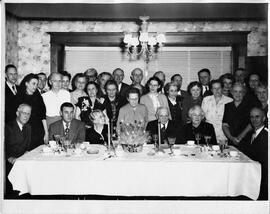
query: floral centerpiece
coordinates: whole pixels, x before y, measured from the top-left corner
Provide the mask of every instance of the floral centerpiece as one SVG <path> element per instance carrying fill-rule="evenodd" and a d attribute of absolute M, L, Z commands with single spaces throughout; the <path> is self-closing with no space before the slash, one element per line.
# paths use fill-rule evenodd
<path fill-rule="evenodd" d="M 127 152 L 141 152 L 143 148 L 143 145 L 147 143 L 150 139 L 150 137 L 149 133 L 144 130 L 144 126 L 143 122 L 139 122 L 135 121 L 134 123 L 126 123 L 120 122 L 119 126 L 118 135 L 119 142 L 122 146 L 124 151 Z"/>

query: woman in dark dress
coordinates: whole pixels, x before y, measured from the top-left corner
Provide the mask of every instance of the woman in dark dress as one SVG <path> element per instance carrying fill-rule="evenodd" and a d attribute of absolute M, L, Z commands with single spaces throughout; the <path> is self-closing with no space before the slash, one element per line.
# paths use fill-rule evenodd
<path fill-rule="evenodd" d="M 167 83 L 164 88 L 165 92 L 166 95 L 168 100 L 169 108 L 171 114 L 172 120 L 178 123 L 182 123 L 182 105 L 183 97 L 179 96 L 178 94 L 179 88 L 175 82 L 170 82 L 172 83 Z"/>
<path fill-rule="evenodd" d="M 217 144 L 216 136 L 214 128 L 212 124 L 203 121 L 204 117 L 204 113 L 201 107 L 197 105 L 191 108 L 190 108 L 188 113 L 190 118 L 191 118 L 191 122 L 184 125 L 184 137 L 186 142 L 190 140 L 196 141 L 196 135 L 198 136 L 197 139 L 199 142 L 199 144 L 207 144 L 206 140 L 209 139 L 209 144 Z"/>
<path fill-rule="evenodd" d="M 37 89 L 39 79 L 37 75 L 32 73 L 31 73 L 27 75 L 26 75 L 22 81 L 20 85 L 20 87 L 15 99 L 14 114 L 18 106 L 23 103 L 29 104 L 32 108 L 31 115 L 28 123 L 30 124 L 32 128 L 31 137 L 31 146 L 30 144 L 31 149 L 33 149 L 44 143 L 48 143 L 48 130 L 46 120 L 46 108 L 42 98 L 40 94 Z"/>
<path fill-rule="evenodd" d="M 89 118 L 91 121 L 93 125 L 92 127 L 86 130 L 86 141 L 90 142 L 90 144 L 99 144 L 106 145 L 108 141 L 108 127 L 106 124 L 106 117 L 104 113 L 101 110 L 97 109 L 95 110 L 94 110 L 89 114 Z"/>
<path fill-rule="evenodd" d="M 105 86 L 106 94 L 105 99 L 105 103 L 104 101 L 107 117 L 108 117 L 110 122 L 112 125 L 111 130 L 112 128 L 112 134 L 115 135 L 116 133 L 116 128 L 119 112 L 120 108 L 124 106 L 127 102 L 127 99 L 118 94 L 118 88 L 117 83 L 113 80 L 108 80 Z"/>
<path fill-rule="evenodd" d="M 93 125 L 90 119 L 89 118 L 89 114 L 94 110 L 98 109 L 103 111 L 105 108 L 104 102 L 104 98 L 97 97 L 99 86 L 97 83 L 91 81 L 89 82 L 88 82 L 85 88 L 85 90 L 88 96 L 85 96 L 78 98 L 78 102 L 76 105 L 76 109 L 75 118 L 80 120 L 84 122 L 86 124 L 86 128 L 90 128 Z"/>
<path fill-rule="evenodd" d="M 188 92 L 191 96 L 188 97 L 183 100 L 182 111 L 182 124 L 184 125 L 188 122 L 190 122 L 190 117 L 189 119 L 188 113 L 189 109 L 194 106 L 197 105 L 201 106 L 202 100 L 202 86 L 200 82 L 194 81 L 195 82 L 191 82 L 188 86 Z"/>

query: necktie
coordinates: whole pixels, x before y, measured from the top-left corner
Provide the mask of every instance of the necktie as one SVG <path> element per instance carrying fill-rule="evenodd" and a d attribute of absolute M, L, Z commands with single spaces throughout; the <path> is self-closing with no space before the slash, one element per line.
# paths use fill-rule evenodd
<path fill-rule="evenodd" d="M 69 127 L 69 123 L 66 123 L 65 126 L 64 135 L 67 136 L 68 135 L 70 130 Z"/>
<path fill-rule="evenodd" d="M 252 144 L 256 137 L 256 133 L 253 133 L 251 138 L 251 142 L 250 143 Z"/>
<path fill-rule="evenodd" d="M 12 86 L 12 87 L 14 95 L 18 94 L 17 93 L 17 91 L 15 85 Z"/>

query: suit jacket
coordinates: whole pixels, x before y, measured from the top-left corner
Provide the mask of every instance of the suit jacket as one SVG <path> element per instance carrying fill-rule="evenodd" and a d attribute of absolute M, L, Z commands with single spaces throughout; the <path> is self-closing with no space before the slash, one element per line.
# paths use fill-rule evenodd
<path fill-rule="evenodd" d="M 268 130 L 264 127 L 261 131 L 253 141 L 251 144 L 252 135 L 254 132 L 252 131 L 248 133 L 246 139 L 240 146 L 240 150 L 243 152 L 252 159 L 256 161 L 261 162 L 260 163 L 262 167 L 262 176 L 260 192 L 259 199 L 262 199 L 267 200 L 268 184 Z"/>
<path fill-rule="evenodd" d="M 165 129 L 165 133 L 162 140 L 166 139 L 169 137 L 176 137 L 176 144 L 183 144 L 184 142 L 183 130 L 182 126 L 178 123 L 174 121 L 169 120 L 167 128 Z M 147 124 L 146 131 L 149 131 L 151 135 L 156 134 L 158 134 L 158 120 L 153 120 L 155 121 L 152 121 Z"/>
<path fill-rule="evenodd" d="M 119 93 L 120 95 L 126 98 L 127 93 L 130 87 L 129 86 L 129 85 L 123 82 L 122 81 L 121 87 Z"/>
<path fill-rule="evenodd" d="M 5 123 L 9 122 L 10 121 L 11 121 L 16 118 L 16 115 L 14 113 L 13 107 L 15 104 L 15 96 L 7 84 L 6 82 L 5 85 Z M 15 88 L 16 86 L 17 93 L 19 89 L 19 88 L 16 84 Z"/>
<path fill-rule="evenodd" d="M 95 130 L 93 126 L 90 128 L 86 130 L 86 141 L 90 142 L 90 144 L 100 144 L 102 145 L 107 144 L 108 140 L 108 126 L 106 125 L 105 124 L 101 133 L 101 135 L 97 132 Z"/>
<path fill-rule="evenodd" d="M 70 139 L 72 143 L 82 142 L 85 141 L 85 124 L 82 122 L 76 119 L 71 120 L 70 129 L 68 136 L 67 135 L 68 139 Z M 59 135 L 64 136 L 64 130 L 63 121 L 62 119 L 52 123 L 49 127 L 49 140 L 53 140 L 54 138 L 53 136 L 55 135 Z"/>
<path fill-rule="evenodd" d="M 182 96 L 184 100 L 185 98 L 190 96 L 188 92 L 184 90 L 180 89 L 181 93 L 181 98 Z"/>
<path fill-rule="evenodd" d="M 10 157 L 15 157 L 17 158 L 24 154 L 25 152 L 30 150 L 31 138 L 31 127 L 28 123 L 24 125 L 22 130 L 20 129 L 18 124 L 16 120 L 14 120 L 6 124 L 5 129 L 5 140 L 6 160 Z"/>
<path fill-rule="evenodd" d="M 199 143 L 202 144 L 206 144 L 204 137 L 206 135 L 212 136 L 211 137 L 210 145 L 211 144 L 217 144 L 216 136 L 214 128 L 212 124 L 205 122 L 201 121 L 200 125 L 197 128 L 193 127 L 192 123 L 188 123 L 185 125 L 184 126 L 184 134 L 185 142 L 189 140 L 194 140 L 195 142 L 195 133 L 199 133 L 201 134 L 201 138 Z"/>
<path fill-rule="evenodd" d="M 156 110 L 155 112 L 154 106 L 152 100 L 149 95 L 150 94 L 144 94 L 140 99 L 140 103 L 145 105 L 147 107 L 148 115 L 148 121 L 152 121 L 157 119 L 155 115 L 156 115 Z M 167 107 L 169 109 L 168 101 L 166 96 L 164 94 L 160 93 L 158 94 L 158 98 L 160 105 L 160 106 Z M 171 120 L 171 115 L 169 111 L 170 118 Z"/>

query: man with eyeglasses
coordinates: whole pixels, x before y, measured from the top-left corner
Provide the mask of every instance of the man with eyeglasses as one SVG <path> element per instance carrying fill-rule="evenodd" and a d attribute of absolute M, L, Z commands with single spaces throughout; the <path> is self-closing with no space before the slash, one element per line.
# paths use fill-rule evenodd
<path fill-rule="evenodd" d="M 87 78 L 87 82 L 94 81 L 92 82 L 96 82 L 98 77 L 98 73 L 96 69 L 94 68 L 91 68 L 87 69 L 84 73 L 84 74 L 86 77 Z"/>
<path fill-rule="evenodd" d="M 31 106 L 27 104 L 21 104 L 18 108 L 16 114 L 16 118 L 5 125 L 5 147 L 6 169 L 6 175 L 7 176 L 11 169 L 17 158 L 21 156 L 26 152 L 30 150 L 31 138 L 31 127 L 28 123 L 29 119 L 31 115 Z M 12 187 L 10 183 L 6 177 L 6 194 L 8 197 L 13 194 Z"/>
<path fill-rule="evenodd" d="M 70 93 L 66 90 L 62 89 L 62 75 L 59 73 L 53 72 L 55 73 L 51 73 L 49 77 L 48 77 L 51 88 L 49 91 L 43 94 L 42 95 L 46 109 L 46 118 L 48 127 L 50 126 L 49 125 L 61 119 L 60 115 L 59 110 L 61 106 L 64 102 L 70 102 L 71 98 L 70 97 Z"/>

